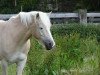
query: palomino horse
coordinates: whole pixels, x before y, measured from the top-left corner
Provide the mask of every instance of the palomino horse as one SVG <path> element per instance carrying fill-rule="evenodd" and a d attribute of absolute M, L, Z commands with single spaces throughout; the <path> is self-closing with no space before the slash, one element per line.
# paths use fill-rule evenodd
<path fill-rule="evenodd" d="M 50 29 L 51 25 L 49 17 L 50 16 L 46 13 L 38 11 L 34 11 L 30 12 L 21 12 L 17 15 L 13 17 L 12 17 L 7 21 L 2 21 L 1 19 L 0 24 L 0 57 L 2 68 L 2 75 L 7 75 L 7 69 L 8 63 L 16 63 L 17 67 L 17 71 L 16 74 L 18 75 L 22 75 L 22 72 L 24 68 L 27 58 L 27 55 L 29 51 L 30 47 L 30 42 L 29 38 L 33 35 L 44 47 L 48 50 L 52 49 L 55 44 L 55 43 L 51 34 Z"/>

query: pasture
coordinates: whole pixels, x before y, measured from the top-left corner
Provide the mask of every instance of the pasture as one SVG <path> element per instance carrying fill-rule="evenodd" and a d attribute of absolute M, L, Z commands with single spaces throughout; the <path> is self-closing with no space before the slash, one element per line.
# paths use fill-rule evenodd
<path fill-rule="evenodd" d="M 68 24 L 54 25 L 52 26 L 51 30 L 56 43 L 56 47 L 53 50 L 49 51 L 45 50 L 34 38 L 31 38 L 31 49 L 28 55 L 28 60 L 26 66 L 24 70 L 24 74 L 22 75 L 99 75 L 100 65 L 100 36 L 100 26 L 99 24 L 97 25 L 90 24 L 86 25 L 81 25 L 77 23 L 70 23 L 72 24 Z M 16 66 L 14 65 L 10 66 L 9 67 L 8 75 L 15 75 Z M 0 72 L 1 74 L 1 69 Z"/>

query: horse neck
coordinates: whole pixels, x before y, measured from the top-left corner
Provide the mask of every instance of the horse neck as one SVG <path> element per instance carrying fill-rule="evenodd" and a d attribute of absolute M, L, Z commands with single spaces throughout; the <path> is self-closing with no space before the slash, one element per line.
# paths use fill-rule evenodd
<path fill-rule="evenodd" d="M 31 33 L 28 27 L 28 26 L 22 24 L 19 16 L 18 16 L 15 18 L 11 19 L 10 24 L 11 22 L 10 26 L 11 25 L 10 27 L 13 29 L 12 32 L 14 30 L 13 36 L 15 40 L 16 40 L 18 44 L 22 44 L 26 42 L 27 42 L 27 40 L 31 37 Z"/>

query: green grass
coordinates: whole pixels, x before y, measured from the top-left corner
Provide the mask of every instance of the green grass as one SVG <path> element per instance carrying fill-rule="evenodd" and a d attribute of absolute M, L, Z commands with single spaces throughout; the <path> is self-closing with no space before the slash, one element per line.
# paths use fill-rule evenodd
<path fill-rule="evenodd" d="M 33 38 L 31 38 L 31 47 L 30 51 L 28 55 L 28 60 L 26 66 L 24 70 L 24 75 L 98 75 L 100 68 L 100 52 L 99 38 L 100 32 L 99 25 L 93 25 L 89 24 L 88 26 L 84 26 L 79 24 L 74 23 L 72 24 L 61 25 L 53 26 L 52 29 L 53 36 L 54 38 L 56 43 L 56 47 L 53 50 L 49 51 L 46 50 L 42 48 L 42 46 Z M 16 66 L 14 65 L 9 67 L 9 75 L 15 75 Z M 0 71 L 1 73 L 1 69 Z"/>

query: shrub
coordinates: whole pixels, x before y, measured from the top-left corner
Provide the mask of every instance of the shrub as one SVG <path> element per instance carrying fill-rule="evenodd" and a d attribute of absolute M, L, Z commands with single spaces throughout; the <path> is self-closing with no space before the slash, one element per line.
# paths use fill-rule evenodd
<path fill-rule="evenodd" d="M 70 23 L 72 24 L 67 24 L 61 25 L 63 24 L 59 25 L 53 25 L 52 28 L 52 32 L 53 34 L 57 34 L 62 36 L 63 35 L 67 35 L 65 34 L 69 35 L 73 33 L 79 33 L 81 38 L 85 38 L 90 36 L 94 36 L 95 35 L 100 36 L 100 31 L 99 27 L 100 29 L 100 25 L 96 25 L 90 24 L 86 25 L 82 25 L 78 23 Z"/>

